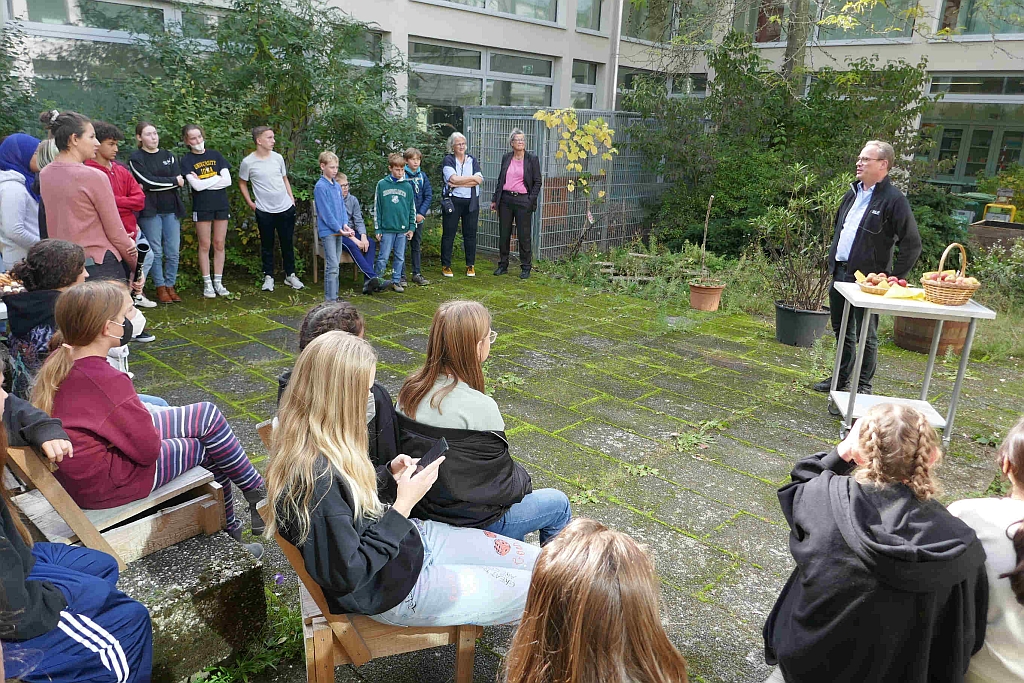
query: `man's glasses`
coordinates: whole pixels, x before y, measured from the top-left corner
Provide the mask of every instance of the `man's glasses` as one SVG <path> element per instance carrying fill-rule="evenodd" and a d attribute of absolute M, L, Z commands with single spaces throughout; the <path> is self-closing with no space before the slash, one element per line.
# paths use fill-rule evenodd
<path fill-rule="evenodd" d="M 882 160 L 880 158 L 862 157 L 858 157 L 856 161 L 864 163 L 871 161 L 878 161 Z"/>

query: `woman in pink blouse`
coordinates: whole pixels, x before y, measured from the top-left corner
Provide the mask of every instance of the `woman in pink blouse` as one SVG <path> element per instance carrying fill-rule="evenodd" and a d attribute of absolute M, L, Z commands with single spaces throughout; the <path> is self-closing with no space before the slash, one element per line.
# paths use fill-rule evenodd
<path fill-rule="evenodd" d="M 526 150 L 525 135 L 521 129 L 514 128 L 508 140 L 512 150 L 503 156 L 500 171 L 490 207 L 492 211 L 498 211 L 500 231 L 499 245 L 500 259 L 498 267 L 494 272 L 495 276 L 507 274 L 513 221 L 515 222 L 518 241 L 521 270 L 520 279 L 529 278 L 532 265 L 531 237 L 532 233 L 532 214 L 535 210 L 542 183 L 539 159 L 536 155 Z"/>
<path fill-rule="evenodd" d="M 56 159 L 40 171 L 40 183 L 49 237 L 73 242 L 84 248 L 86 255 L 86 269 L 92 279 L 113 279 L 128 281 L 135 267 L 137 254 L 134 240 L 129 237 L 122 223 L 109 180 L 102 171 L 85 166 L 84 161 L 94 158 L 98 145 L 93 126 L 87 117 L 72 111 L 55 112 L 50 116 L 49 127 L 59 152 Z"/>

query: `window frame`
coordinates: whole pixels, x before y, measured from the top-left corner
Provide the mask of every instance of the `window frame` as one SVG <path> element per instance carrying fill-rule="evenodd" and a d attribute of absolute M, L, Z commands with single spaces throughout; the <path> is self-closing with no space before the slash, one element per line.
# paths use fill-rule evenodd
<path fill-rule="evenodd" d="M 490 3 L 495 0 L 484 0 L 484 7 L 476 7 L 459 3 L 452 0 L 410 0 L 410 1 L 492 16 L 564 29 L 566 20 L 560 15 L 565 15 L 565 3 L 558 0 L 552 0 L 555 4 L 555 21 L 509 13 L 489 8 Z"/>
<path fill-rule="evenodd" d="M 921 124 L 932 126 L 930 136 L 936 143 L 928 158 L 937 160 L 943 138 L 948 128 L 962 131 L 956 154 L 956 163 L 950 173 L 936 174 L 932 179 L 943 184 L 976 185 L 976 176 L 967 176 L 966 171 L 969 152 L 976 131 L 993 131 L 984 170 L 985 175 L 994 175 L 998 164 L 999 153 L 1002 148 L 1004 135 L 1008 133 L 1024 133 L 1024 125 L 1004 124 L 986 124 L 988 123 L 925 120 Z M 1024 161 L 1024 151 L 1018 162 Z"/>
<path fill-rule="evenodd" d="M 591 97 L 591 104 L 590 109 L 594 109 L 594 104 L 597 98 L 597 82 L 599 78 L 600 64 L 584 60 L 572 59 L 572 69 L 578 63 L 584 64 L 594 67 L 594 84 L 580 83 L 576 82 L 570 70 L 570 102 L 575 94 L 589 94 Z"/>
<path fill-rule="evenodd" d="M 952 93 L 945 92 L 942 98 L 942 102 L 960 102 L 986 104 L 1024 104 L 1024 93 L 1016 94 Z M 959 78 L 970 77 L 986 78 L 984 77 L 1008 78 L 1018 76 L 1024 77 L 1024 72 L 1019 73 L 975 71 L 943 72 L 930 72 L 926 92 L 931 95 L 933 82 L 936 78 L 951 77 Z"/>
<path fill-rule="evenodd" d="M 131 33 L 124 31 L 99 28 L 83 25 L 79 4 L 88 0 L 64 0 L 67 11 L 68 24 L 58 24 L 30 21 L 28 17 L 28 5 L 31 0 L 0 0 L 8 6 L 11 16 L 28 35 L 33 37 L 78 40 L 87 40 L 99 42 L 128 44 L 134 41 Z M 169 30 L 173 26 L 183 27 L 183 13 L 180 5 L 171 1 L 163 2 L 156 0 L 103 0 L 111 4 L 157 9 L 162 11 L 165 30 Z M 204 13 L 215 17 L 218 13 L 216 7 L 199 3 L 190 3 L 190 7 L 204 10 Z M 212 44 L 213 40 L 197 38 L 198 41 Z"/>
<path fill-rule="evenodd" d="M 998 40 L 1002 41 L 1015 40 L 1024 40 L 1024 27 L 1018 33 L 954 33 L 947 37 L 937 38 L 929 38 L 928 43 L 955 42 L 974 42 Z M 931 26 L 933 35 L 943 29 L 943 19 L 945 7 L 950 0 L 935 0 L 933 11 L 934 18 Z M 954 31 L 960 27 L 954 27 Z M 959 24 L 959 15 L 957 23 Z"/>
<path fill-rule="evenodd" d="M 503 49 L 497 49 L 469 44 L 457 43 L 414 36 L 410 36 L 406 47 L 410 70 L 417 73 L 453 76 L 476 79 L 480 81 L 481 93 L 480 103 L 487 107 L 487 90 L 491 81 L 504 81 L 546 86 L 551 88 L 551 95 L 547 106 L 551 106 L 550 100 L 554 98 L 555 75 L 554 58 L 549 56 Z M 481 53 L 481 69 L 475 69 L 414 62 L 411 57 L 413 43 L 423 44 L 472 50 Z M 540 59 L 551 62 L 551 77 L 545 77 L 495 71 L 490 68 L 492 54 L 497 54 L 534 59 Z"/>

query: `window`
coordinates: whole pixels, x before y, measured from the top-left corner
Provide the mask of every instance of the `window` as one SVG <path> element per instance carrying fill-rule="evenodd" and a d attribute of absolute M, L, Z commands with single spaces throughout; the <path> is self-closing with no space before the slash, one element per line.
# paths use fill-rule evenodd
<path fill-rule="evenodd" d="M 557 0 L 447 0 L 451 3 L 519 16 L 553 22 L 557 20 Z"/>
<path fill-rule="evenodd" d="M 188 38 L 196 38 L 209 39 L 212 37 L 211 24 L 212 16 L 192 9 L 182 9 L 181 14 L 181 29 L 184 36 Z"/>
<path fill-rule="evenodd" d="M 125 30 L 129 28 L 153 31 L 163 29 L 164 21 L 164 9 L 98 1 L 93 0 L 88 2 L 80 2 L 79 6 L 83 25 L 108 30 Z"/>
<path fill-rule="evenodd" d="M 69 23 L 68 10 L 65 0 L 27 0 L 29 21 L 53 24 L 65 24 Z"/>
<path fill-rule="evenodd" d="M 576 24 L 577 28 L 584 28 L 594 30 L 600 30 L 600 24 L 602 5 L 601 0 L 577 0 L 577 17 Z"/>
<path fill-rule="evenodd" d="M 1021 163 L 1022 157 L 1022 147 L 1024 147 L 1024 131 L 1007 131 L 1002 134 L 1002 139 L 996 165 L 996 172 L 998 173 L 1008 169 L 1013 164 Z"/>
<path fill-rule="evenodd" d="M 1011 76 L 982 76 L 965 74 L 965 75 L 932 76 L 929 92 L 934 93 L 965 94 L 992 95 L 1024 95 L 1024 73 Z"/>
<path fill-rule="evenodd" d="M 855 16 L 857 25 L 847 29 L 831 26 L 820 26 L 819 33 L 819 41 L 837 40 L 909 37 L 913 31 L 914 19 L 910 11 L 917 6 L 919 0 L 891 0 L 886 3 L 878 2 L 869 11 Z M 845 0 L 832 0 L 826 13 L 833 14 L 844 6 Z"/>
<path fill-rule="evenodd" d="M 633 38 L 656 42 L 666 42 L 671 38 L 673 13 L 673 0 L 649 0 L 639 8 L 627 0 L 624 0 L 622 15 L 622 35 Z"/>
<path fill-rule="evenodd" d="M 960 102 L 941 102 L 934 106 L 926 120 L 922 124 L 922 131 L 927 130 L 929 138 L 938 141 L 931 155 L 932 159 L 946 163 L 938 170 L 935 181 L 960 185 L 973 185 L 981 173 L 992 176 L 1014 164 L 1021 163 L 1024 140 L 1024 105 L 1011 104 Z"/>
<path fill-rule="evenodd" d="M 707 73 L 694 73 L 692 74 L 676 74 L 672 76 L 670 92 L 671 95 L 686 95 L 705 96 L 707 89 Z"/>
<path fill-rule="evenodd" d="M 490 70 L 498 72 L 532 76 L 551 77 L 552 71 L 552 60 L 547 60 L 496 53 L 491 53 Z"/>
<path fill-rule="evenodd" d="M 354 53 L 357 60 L 364 61 L 370 64 L 379 64 L 383 58 L 383 38 L 381 34 L 373 31 L 368 31 L 363 33 L 358 44 L 354 50 Z"/>
<path fill-rule="evenodd" d="M 758 43 L 766 43 L 785 41 L 784 21 L 786 14 L 786 7 L 783 0 L 753 0 L 752 3 L 738 3 L 734 20 L 734 28 L 738 31 L 753 34 L 753 42 Z"/>
<path fill-rule="evenodd" d="M 1012 9 L 1011 5 L 1000 2 L 993 3 L 979 2 L 975 0 L 946 0 L 942 16 L 942 28 L 947 30 L 969 35 L 986 35 L 1006 33 L 1022 33 L 1024 30 L 1019 23 L 1013 23 L 1000 13 L 1010 13 Z"/>
<path fill-rule="evenodd" d="M 413 63 L 434 65 L 479 70 L 482 64 L 480 51 L 418 42 L 410 42 L 409 61 Z"/>
<path fill-rule="evenodd" d="M 409 95 L 420 109 L 419 117 L 429 124 L 448 124 L 458 131 L 462 124 L 462 107 L 481 104 L 537 107 L 550 106 L 553 86 L 553 60 L 534 55 L 521 55 L 484 49 L 423 42 L 412 39 L 409 44 L 409 60 L 413 72 L 410 76 Z"/>
<path fill-rule="evenodd" d="M 488 81 L 487 100 L 487 105 L 545 107 L 550 105 L 551 100 L 552 86 L 499 80 Z"/>
<path fill-rule="evenodd" d="M 597 64 L 574 59 L 572 69 L 572 78 L 571 93 L 572 107 L 580 109 L 588 109 L 593 108 L 597 79 Z"/>

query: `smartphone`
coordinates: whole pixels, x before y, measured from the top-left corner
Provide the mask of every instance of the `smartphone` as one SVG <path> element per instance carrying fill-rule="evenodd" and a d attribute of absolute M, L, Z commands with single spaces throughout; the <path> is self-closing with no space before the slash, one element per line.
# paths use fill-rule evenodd
<path fill-rule="evenodd" d="M 444 454 L 449 448 L 448 443 L 444 437 L 441 437 L 428 452 L 419 459 L 415 473 L 417 474 Z"/>

